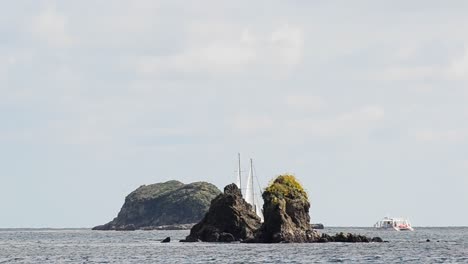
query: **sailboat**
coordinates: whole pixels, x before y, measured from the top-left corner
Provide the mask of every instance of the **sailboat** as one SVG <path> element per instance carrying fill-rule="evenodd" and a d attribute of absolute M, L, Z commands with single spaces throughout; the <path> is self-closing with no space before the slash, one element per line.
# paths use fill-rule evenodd
<path fill-rule="evenodd" d="M 254 183 L 254 176 L 253 161 L 254 160 L 250 159 L 250 167 L 246 185 L 245 192 L 244 194 L 242 191 L 242 179 L 240 163 L 240 154 L 238 154 L 238 167 L 237 182 L 237 186 L 240 188 L 246 202 L 250 204 L 255 213 L 259 216 L 262 222 L 263 222 L 263 214 L 261 209 L 260 208 L 258 201 L 255 196 Z"/>

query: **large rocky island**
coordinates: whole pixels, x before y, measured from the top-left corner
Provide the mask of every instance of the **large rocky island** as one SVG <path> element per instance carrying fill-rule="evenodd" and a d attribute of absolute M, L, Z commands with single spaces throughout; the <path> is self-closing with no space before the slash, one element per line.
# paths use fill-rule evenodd
<path fill-rule="evenodd" d="M 211 202 L 217 195 L 221 193 L 219 189 L 212 184 L 205 182 L 198 182 L 187 184 L 173 180 L 167 182 L 141 186 L 127 196 L 125 202 L 116 218 L 106 224 L 94 227 L 93 230 L 115 230 L 156 229 L 162 226 L 182 226 L 200 221 L 208 210 Z"/>

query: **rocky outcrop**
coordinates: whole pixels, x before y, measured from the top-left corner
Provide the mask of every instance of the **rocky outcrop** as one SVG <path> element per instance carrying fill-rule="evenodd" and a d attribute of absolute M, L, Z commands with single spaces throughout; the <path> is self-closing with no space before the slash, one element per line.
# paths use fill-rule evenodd
<path fill-rule="evenodd" d="M 332 236 L 327 234 L 322 234 L 318 240 L 317 242 L 321 243 L 332 242 L 339 242 L 356 243 L 360 243 L 379 242 L 383 242 L 383 241 L 380 237 L 376 237 L 372 238 L 357 234 L 348 233 L 346 234 L 342 232 L 341 232 Z"/>
<path fill-rule="evenodd" d="M 219 195 L 211 202 L 211 206 L 202 221 L 194 226 L 191 230 L 189 236 L 181 242 L 194 242 L 198 241 L 213 242 L 228 242 L 248 240 L 254 238 L 254 232 L 261 226 L 261 220 L 252 209 L 252 206 L 244 200 L 238 187 L 234 184 L 230 184 L 224 188 L 224 193 Z"/>
<path fill-rule="evenodd" d="M 292 242 L 298 243 L 311 242 L 317 242 L 320 237 L 317 231 L 311 229 L 309 211 L 310 205 L 307 194 L 303 188 L 292 175 L 280 175 L 267 187 L 262 196 L 264 200 L 263 212 L 264 216 L 264 222 L 256 234 L 255 238 L 252 242 L 269 243 Z"/>
<path fill-rule="evenodd" d="M 153 230 L 190 230 L 195 224 L 196 223 L 193 223 L 189 224 L 178 224 L 172 225 L 154 226 L 150 226 L 139 228 L 142 230 L 148 231 Z"/>
<path fill-rule="evenodd" d="M 316 224 L 311 224 L 311 228 L 314 229 L 324 229 L 324 225 L 320 223 L 314 223 Z"/>
<path fill-rule="evenodd" d="M 105 225 L 97 226 L 92 230 L 122 230 L 151 229 L 158 226 L 188 224 L 199 222 L 208 210 L 210 205 L 211 200 L 221 193 L 217 187 L 209 183 L 203 182 L 197 182 L 189 184 L 184 184 L 178 181 L 169 181 L 167 182 L 141 186 L 127 196 L 118 216 Z"/>

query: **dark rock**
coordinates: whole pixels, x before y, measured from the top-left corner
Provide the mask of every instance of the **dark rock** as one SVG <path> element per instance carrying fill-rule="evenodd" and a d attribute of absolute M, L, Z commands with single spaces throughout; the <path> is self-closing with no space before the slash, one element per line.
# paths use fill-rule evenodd
<path fill-rule="evenodd" d="M 167 182 L 141 186 L 126 197 L 125 202 L 116 218 L 110 222 L 104 225 L 94 227 L 93 230 L 122 230 L 128 225 L 132 224 L 137 229 L 141 229 L 167 225 L 187 224 L 199 222 L 208 210 L 211 200 L 217 196 L 220 192 L 214 185 L 204 182 L 199 182 L 188 184 L 184 184 L 178 181 L 169 181 Z"/>
<path fill-rule="evenodd" d="M 341 233 L 337 233 L 333 238 L 333 241 L 336 242 L 347 242 L 347 239 L 348 241 L 347 234 L 346 236 L 343 232 L 339 232 Z"/>
<path fill-rule="evenodd" d="M 192 223 L 190 224 L 182 224 L 170 225 L 156 226 L 152 226 L 142 227 L 139 229 L 147 231 L 152 230 L 189 230 L 196 224 Z"/>
<path fill-rule="evenodd" d="M 322 234 L 320 237 L 317 241 L 319 243 L 333 242 L 334 240 L 330 235 L 323 233 Z"/>
<path fill-rule="evenodd" d="M 330 242 L 325 238 L 320 237 L 316 242 L 319 243 L 325 243 Z"/>
<path fill-rule="evenodd" d="M 135 231 L 136 229 L 135 225 L 131 224 L 127 225 L 122 225 L 115 228 L 116 231 Z"/>
<path fill-rule="evenodd" d="M 324 229 L 324 225 L 320 223 L 315 223 L 317 224 L 311 224 L 311 228 L 314 229 Z"/>
<path fill-rule="evenodd" d="M 166 237 L 165 239 L 160 242 L 163 243 L 168 243 L 172 240 L 171 239 L 170 237 Z"/>
<path fill-rule="evenodd" d="M 224 193 L 219 195 L 211 202 L 211 206 L 203 219 L 191 229 L 190 233 L 185 240 L 186 242 L 197 241 L 199 240 L 207 242 L 231 242 L 231 235 L 232 237 L 232 241 L 251 240 L 254 236 L 254 232 L 261 226 L 261 220 L 254 212 L 251 205 L 244 200 L 238 187 L 234 184 L 229 184 L 224 189 Z"/>
<path fill-rule="evenodd" d="M 218 231 L 214 229 L 206 229 L 208 232 L 205 233 L 204 240 L 201 241 L 210 242 L 218 242 L 218 240 L 220 235 Z"/>
<path fill-rule="evenodd" d="M 265 191 L 262 195 L 264 201 L 263 212 L 265 220 L 260 229 L 256 234 L 256 242 L 265 243 L 296 242 L 294 243 L 317 242 L 320 237 L 318 233 L 311 228 L 309 212 L 310 205 L 307 194 L 303 188 L 292 175 L 281 175 L 276 178 Z"/>
<path fill-rule="evenodd" d="M 223 232 L 219 235 L 218 242 L 234 242 L 235 240 L 234 236 L 232 234 Z"/>
<path fill-rule="evenodd" d="M 107 224 L 96 226 L 91 229 L 93 230 L 106 231 L 111 230 L 115 230 L 115 226 L 112 226 L 111 223 L 107 223 Z"/>
<path fill-rule="evenodd" d="M 346 234 L 342 232 L 341 232 L 339 233 L 338 233 L 333 236 L 331 236 L 327 234 L 322 234 L 318 241 L 316 242 L 322 242 L 320 243 L 329 242 L 335 242 L 354 243 L 361 243 L 378 242 L 382 242 L 382 239 L 378 237 L 370 238 L 362 235 L 349 233 Z"/>

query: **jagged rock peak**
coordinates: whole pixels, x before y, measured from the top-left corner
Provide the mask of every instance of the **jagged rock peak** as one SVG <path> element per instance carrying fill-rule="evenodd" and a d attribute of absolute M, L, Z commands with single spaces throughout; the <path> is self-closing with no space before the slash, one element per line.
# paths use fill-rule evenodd
<path fill-rule="evenodd" d="M 234 184 L 230 184 L 224 187 L 224 194 L 228 195 L 239 196 L 242 198 L 241 190 L 239 189 L 237 185 L 233 183 Z"/>
<path fill-rule="evenodd" d="M 261 225 L 261 220 L 252 209 L 251 205 L 244 200 L 238 187 L 234 184 L 229 184 L 224 189 L 224 193 L 220 194 L 213 200 L 207 213 L 203 219 L 191 229 L 189 236 L 183 242 L 190 242 L 203 241 L 208 242 L 223 242 L 242 241 L 248 239 L 253 239 L 254 233 Z"/>

